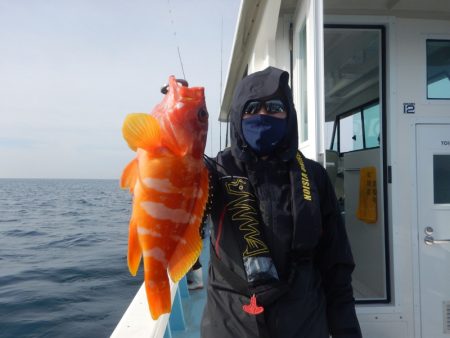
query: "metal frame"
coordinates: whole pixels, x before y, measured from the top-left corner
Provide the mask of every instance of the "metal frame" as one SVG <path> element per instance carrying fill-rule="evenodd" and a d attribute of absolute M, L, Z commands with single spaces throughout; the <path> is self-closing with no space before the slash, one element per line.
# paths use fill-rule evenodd
<path fill-rule="evenodd" d="M 393 282 L 391 278 L 391 267 L 389 227 L 388 190 L 388 174 L 387 151 L 387 114 L 386 110 L 387 106 L 386 85 L 386 56 L 387 52 L 386 45 L 386 26 L 377 24 L 372 25 L 348 24 L 324 24 L 325 29 L 331 28 L 344 29 L 362 29 L 379 30 L 381 35 L 381 92 L 380 107 L 381 111 L 382 135 L 380 142 L 382 151 L 383 169 L 383 194 L 384 222 L 385 254 L 386 282 L 386 299 L 360 300 L 355 301 L 358 304 L 392 304 L 392 299 L 391 288 Z M 339 129 L 338 131 L 338 139 L 339 137 Z"/>

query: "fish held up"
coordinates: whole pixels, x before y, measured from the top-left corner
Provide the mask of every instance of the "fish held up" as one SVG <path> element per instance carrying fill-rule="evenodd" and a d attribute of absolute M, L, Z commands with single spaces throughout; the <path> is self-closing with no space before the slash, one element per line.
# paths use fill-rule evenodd
<path fill-rule="evenodd" d="M 171 299 L 169 277 L 175 282 L 179 281 L 190 269 L 201 253 L 202 243 L 199 232 L 208 196 L 208 172 L 203 161 L 208 125 L 208 115 L 205 102 L 204 88 L 182 86 L 174 76 L 170 76 L 166 95 L 150 114 L 144 113 L 128 114 L 122 128 L 123 136 L 129 146 L 138 155 L 126 166 L 121 178 L 121 187 L 129 189 L 133 199 L 131 216 L 129 226 L 128 253 L 128 265 L 131 275 L 136 275 L 142 258 L 144 265 L 144 275 L 147 298 L 152 318 L 157 319 L 160 315 L 171 311 Z"/>

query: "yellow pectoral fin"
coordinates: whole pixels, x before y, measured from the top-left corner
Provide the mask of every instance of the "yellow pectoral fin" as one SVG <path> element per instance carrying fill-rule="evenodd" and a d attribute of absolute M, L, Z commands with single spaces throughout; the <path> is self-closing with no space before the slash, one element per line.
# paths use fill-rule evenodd
<path fill-rule="evenodd" d="M 124 170 L 121 177 L 120 183 L 120 187 L 124 189 L 128 188 L 132 193 L 138 177 L 138 163 L 137 159 L 133 159 L 127 166 Z"/>
<path fill-rule="evenodd" d="M 123 136 L 131 149 L 135 151 L 140 148 L 150 151 L 156 147 L 161 146 L 161 135 L 159 123 L 154 117 L 145 113 L 135 113 L 127 115 L 122 128 Z"/>

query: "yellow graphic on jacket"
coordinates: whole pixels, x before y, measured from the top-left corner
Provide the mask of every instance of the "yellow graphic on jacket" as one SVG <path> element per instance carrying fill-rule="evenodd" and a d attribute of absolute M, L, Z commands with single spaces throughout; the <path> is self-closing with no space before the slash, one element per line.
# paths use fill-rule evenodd
<path fill-rule="evenodd" d="M 225 183 L 226 192 L 230 196 L 231 200 L 227 205 L 227 209 L 230 213 L 232 221 L 237 223 L 239 225 L 239 229 L 246 243 L 246 247 L 243 253 L 244 258 L 262 254 L 269 253 L 269 250 L 267 246 L 261 238 L 261 233 L 258 229 L 258 217 L 256 197 L 247 190 L 246 185 L 248 184 L 246 180 L 242 178 L 236 178 L 229 182 Z"/>
<path fill-rule="evenodd" d="M 304 199 L 308 201 L 312 201 L 311 188 L 305 165 L 302 156 L 297 152 L 296 158 L 299 164 L 301 172 L 301 180 L 303 193 Z"/>

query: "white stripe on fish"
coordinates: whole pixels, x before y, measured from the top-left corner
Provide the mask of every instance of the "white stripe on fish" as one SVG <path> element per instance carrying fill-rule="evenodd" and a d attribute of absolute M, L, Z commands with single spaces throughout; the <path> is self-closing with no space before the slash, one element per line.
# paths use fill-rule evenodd
<path fill-rule="evenodd" d="M 189 213 L 182 209 L 172 209 L 161 203 L 157 203 L 148 201 L 140 203 L 141 207 L 152 217 L 161 220 L 169 220 L 175 223 L 187 223 L 190 218 L 190 213 Z"/>
<path fill-rule="evenodd" d="M 180 244 L 184 245 L 188 243 L 187 242 L 186 239 L 182 238 L 184 237 L 178 236 L 172 235 L 174 236 L 169 237 Z"/>
<path fill-rule="evenodd" d="M 168 178 L 162 178 L 164 179 L 147 177 L 143 179 L 143 182 L 146 187 L 156 190 L 160 192 L 170 193 L 177 192 L 178 190 L 171 182 Z"/>
<path fill-rule="evenodd" d="M 193 191 L 191 188 L 185 189 L 181 189 L 173 185 L 171 181 L 167 178 L 157 178 L 147 177 L 142 180 L 144 184 L 147 188 L 153 189 L 163 193 L 179 193 L 183 194 L 186 198 L 202 198 L 203 192 L 200 188 Z"/>
<path fill-rule="evenodd" d="M 155 230 L 145 228 L 140 226 L 138 226 L 137 230 L 138 234 L 145 235 L 150 235 L 154 237 L 162 237 L 162 236 L 159 232 L 153 231 Z"/>
<path fill-rule="evenodd" d="M 167 264 L 168 262 L 164 252 L 161 248 L 157 247 L 155 247 L 155 248 L 143 251 L 143 256 L 146 257 L 150 257 L 164 264 Z"/>

